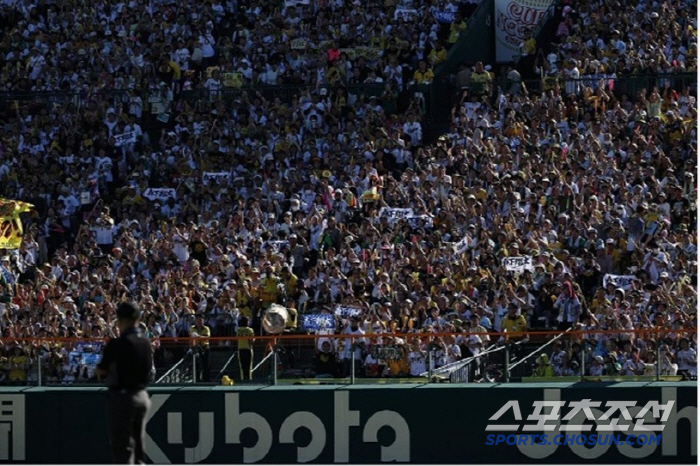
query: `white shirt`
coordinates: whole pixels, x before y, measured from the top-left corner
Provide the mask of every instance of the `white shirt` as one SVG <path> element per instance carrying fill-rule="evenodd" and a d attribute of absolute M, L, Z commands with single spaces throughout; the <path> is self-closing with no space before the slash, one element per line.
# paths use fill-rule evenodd
<path fill-rule="evenodd" d="M 189 50 L 185 47 L 178 49 L 174 52 L 174 61 L 176 61 L 180 67 L 182 71 L 187 71 L 189 68 L 189 64 L 190 54 Z"/>
<path fill-rule="evenodd" d="M 403 127 L 403 132 L 411 137 L 411 141 L 413 145 L 417 145 L 421 143 L 422 137 L 422 129 L 420 123 L 416 122 L 406 122 Z"/>
<path fill-rule="evenodd" d="M 695 372 L 697 370 L 696 351 L 690 347 L 688 350 L 681 350 L 677 352 L 678 370 L 683 371 L 691 371 Z"/>
<path fill-rule="evenodd" d="M 580 77 L 580 73 L 577 67 L 574 67 L 570 70 L 566 70 L 565 73 L 569 79 L 566 83 L 566 90 L 567 94 L 572 94 L 570 93 L 578 94 L 580 86 L 580 82 L 578 81 Z"/>
<path fill-rule="evenodd" d="M 189 258 L 189 249 L 187 243 L 187 239 L 179 235 L 173 235 L 173 253 L 177 256 L 179 261 L 182 263 L 186 262 Z"/>
<path fill-rule="evenodd" d="M 98 225 L 92 228 L 95 233 L 95 239 L 98 245 L 111 245 L 114 241 L 114 226 L 112 220 L 110 224 Z"/>
<path fill-rule="evenodd" d="M 602 376 L 603 374 L 603 365 L 601 364 L 592 364 L 589 369 L 589 375 L 594 376 Z"/>
<path fill-rule="evenodd" d="M 450 364 L 457 361 L 462 358 L 461 357 L 461 348 L 457 345 L 456 344 L 451 346 L 450 350 L 451 350 L 446 357 L 446 360 L 447 364 Z"/>
<path fill-rule="evenodd" d="M 213 57 L 215 53 L 213 46 L 215 42 L 211 34 L 207 34 L 199 37 L 199 42 L 201 46 L 202 53 L 202 57 L 206 58 Z"/>
<path fill-rule="evenodd" d="M 566 356 L 566 352 L 562 350 L 552 353 L 550 360 L 553 370 L 555 375 L 562 375 L 564 360 Z"/>
<path fill-rule="evenodd" d="M 38 79 L 41 75 L 42 70 L 45 63 L 45 58 L 41 55 L 37 55 L 29 58 L 28 64 L 31 69 L 30 75 L 30 79 L 34 80 Z"/>
<path fill-rule="evenodd" d="M 215 91 L 221 89 L 222 85 L 221 80 L 217 79 L 213 78 L 206 79 L 208 80 L 204 83 L 204 87 L 211 91 Z"/>
<path fill-rule="evenodd" d="M 495 312 L 494 321 L 494 328 L 499 329 L 500 329 L 500 325 L 502 320 L 507 314 L 508 313 L 507 304 L 502 306 L 499 304 L 496 308 Z"/>
<path fill-rule="evenodd" d="M 142 114 L 142 101 L 141 97 L 135 95 L 129 98 L 129 115 L 133 115 L 137 118 L 141 118 Z"/>
<path fill-rule="evenodd" d="M 352 340 L 349 338 L 345 338 L 344 345 L 342 353 L 342 359 L 351 359 L 351 352 Z M 352 330 L 351 327 L 346 327 L 342 334 L 351 335 L 364 335 L 365 333 L 362 329 Z M 354 352 L 354 359 L 361 359 L 361 349 L 357 348 Z M 362 342 L 366 343 L 364 337 L 359 339 L 355 339 L 354 342 L 358 343 Z"/>
<path fill-rule="evenodd" d="M 411 351 L 408 356 L 410 367 L 410 374 L 413 376 L 419 376 L 427 370 L 427 363 L 426 356 L 422 352 L 416 351 Z"/>
<path fill-rule="evenodd" d="M 66 207 L 68 215 L 72 215 L 75 210 L 80 204 L 77 199 L 73 194 L 68 194 L 67 196 L 61 195 L 57 199 L 63 201 Z"/>

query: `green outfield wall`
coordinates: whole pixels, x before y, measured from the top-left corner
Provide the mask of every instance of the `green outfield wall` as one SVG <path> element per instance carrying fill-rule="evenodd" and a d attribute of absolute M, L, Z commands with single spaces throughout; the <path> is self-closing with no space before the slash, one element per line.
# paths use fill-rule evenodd
<path fill-rule="evenodd" d="M 344 386 L 335 385 L 258 387 L 162 387 L 151 390 L 153 405 L 147 427 L 147 453 L 153 463 L 378 463 L 389 462 L 442 464 L 499 463 L 579 463 L 595 461 L 602 463 L 697 463 L 697 385 L 693 382 L 627 383 L 601 384 L 553 384 Z M 108 463 L 110 459 L 106 427 L 106 391 L 98 388 L 4 388 L 0 388 L 0 463 L 48 463 L 71 464 Z M 571 446 L 544 442 L 536 436 L 547 435 L 550 440 L 557 434 L 571 435 Z M 596 442 L 580 446 L 574 441 L 576 434 L 599 435 Z M 654 440 L 650 443 L 624 442 L 630 434 Z M 604 435 L 617 436 L 617 441 L 603 443 Z"/>

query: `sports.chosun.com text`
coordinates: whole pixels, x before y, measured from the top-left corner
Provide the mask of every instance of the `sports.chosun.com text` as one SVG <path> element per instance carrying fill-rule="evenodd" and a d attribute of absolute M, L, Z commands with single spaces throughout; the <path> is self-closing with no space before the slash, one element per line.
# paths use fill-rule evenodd
<path fill-rule="evenodd" d="M 635 435 L 591 434 L 589 435 L 577 434 L 564 435 L 562 434 L 550 436 L 546 434 L 512 434 L 508 435 L 502 434 L 489 434 L 486 439 L 486 445 L 499 445 L 503 444 L 510 445 L 591 445 L 622 445 L 626 444 L 631 446 L 636 445 L 642 446 L 647 445 L 659 445 L 661 442 L 661 434 L 655 435 Z"/>

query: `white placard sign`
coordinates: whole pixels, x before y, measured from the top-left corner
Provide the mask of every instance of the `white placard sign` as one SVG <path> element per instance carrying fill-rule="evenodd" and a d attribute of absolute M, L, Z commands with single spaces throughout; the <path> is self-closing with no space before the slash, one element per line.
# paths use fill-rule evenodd
<path fill-rule="evenodd" d="M 115 146 L 120 147 L 124 145 L 136 143 L 136 135 L 134 131 L 130 131 L 122 134 L 116 135 L 114 136 L 115 140 Z"/>
<path fill-rule="evenodd" d="M 172 188 L 148 188 L 144 193 L 144 197 L 145 197 L 152 201 L 159 200 L 166 200 L 172 197 L 172 198 L 176 199 L 176 190 Z"/>
<path fill-rule="evenodd" d="M 406 21 L 412 20 L 415 16 L 419 14 L 418 10 L 411 8 L 407 8 L 403 6 L 399 5 L 396 9 L 394 13 L 394 20 L 398 20 L 400 17 Z"/>
<path fill-rule="evenodd" d="M 394 208 L 382 207 L 379 212 L 379 218 L 386 217 L 391 223 L 399 219 L 405 219 L 413 217 L 413 208 Z"/>
<path fill-rule="evenodd" d="M 361 313 L 361 309 L 350 306 L 338 305 L 335 310 L 335 315 L 344 318 L 352 317 Z"/>
<path fill-rule="evenodd" d="M 524 257 L 509 257 L 503 258 L 502 263 L 506 270 L 511 272 L 520 273 L 527 269 L 531 270 L 533 268 L 532 263 L 532 257 L 528 256 Z"/>
<path fill-rule="evenodd" d="M 405 219 L 412 228 L 433 228 L 433 217 L 427 214 L 421 215 L 417 215 L 413 214 Z"/>
<path fill-rule="evenodd" d="M 466 235 L 463 239 L 458 242 L 453 244 L 453 248 L 456 255 L 460 255 L 464 253 L 469 247 L 469 246 L 472 241 L 470 237 Z"/>
<path fill-rule="evenodd" d="M 216 182 L 216 183 L 220 183 L 224 180 L 228 181 L 231 176 L 229 172 L 204 172 L 202 176 L 202 180 L 203 184 L 207 184 L 212 180 Z"/>
<path fill-rule="evenodd" d="M 631 289 L 632 281 L 637 278 L 633 275 L 621 275 L 605 274 L 603 280 L 603 286 L 606 288 L 609 283 L 613 284 L 615 288 L 621 288 L 625 290 Z"/>

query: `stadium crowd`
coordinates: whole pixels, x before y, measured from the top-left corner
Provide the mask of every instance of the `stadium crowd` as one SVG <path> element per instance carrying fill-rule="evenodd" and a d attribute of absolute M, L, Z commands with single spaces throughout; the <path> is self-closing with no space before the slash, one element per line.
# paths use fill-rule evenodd
<path fill-rule="evenodd" d="M 234 335 L 242 315 L 260 335 L 262 313 L 274 302 L 289 308 L 288 332 L 336 332 L 363 336 L 363 345 L 351 345 L 349 338 L 319 340 L 315 362 L 317 375 L 347 375 L 353 358 L 358 376 L 419 375 L 427 370 L 427 345 L 436 347 L 435 368 L 481 352 L 508 339 L 469 334 L 487 331 L 590 330 L 558 341 L 537 358 L 533 375 L 604 375 L 655 375 L 655 358 L 661 354 L 664 374 L 696 373 L 697 264 L 696 195 L 696 86 L 674 77 L 681 71 L 696 72 L 696 2 L 600 1 L 565 2 L 556 16 L 558 44 L 545 51 L 525 40 L 523 65 L 497 76 L 481 63 L 462 68 L 449 132 L 433 143 L 426 139 L 426 110 L 413 85 L 428 84 L 478 2 L 330 2 L 319 5 L 213 1 L 200 5 L 165 2 L 2 2 L 0 72 L 5 91 L 71 95 L 43 106 L 20 98 L 5 101 L 0 129 L 0 197 L 33 203 L 35 210 L 25 215 L 22 247 L 5 251 L 0 262 L 0 329 L 4 339 L 36 337 L 25 344 L 6 342 L 0 360 L 2 383 L 35 382 L 41 357 L 45 380 L 65 383 L 90 380 L 101 343 L 57 344 L 42 339 L 113 336 L 116 302 L 134 299 L 144 311 L 143 328 L 153 338 L 191 334 Z M 651 87 L 625 93 L 625 78 L 647 72 L 656 76 Z M 276 85 L 297 85 L 295 93 L 270 98 L 267 90 Z M 542 83 L 526 84 L 520 75 L 542 74 Z M 226 92 L 226 78 L 244 86 L 234 93 Z M 417 333 L 415 338 L 390 337 L 385 333 Z M 382 91 L 368 96 L 362 89 L 379 85 Z M 606 9 L 630 13 L 607 16 Z"/>

